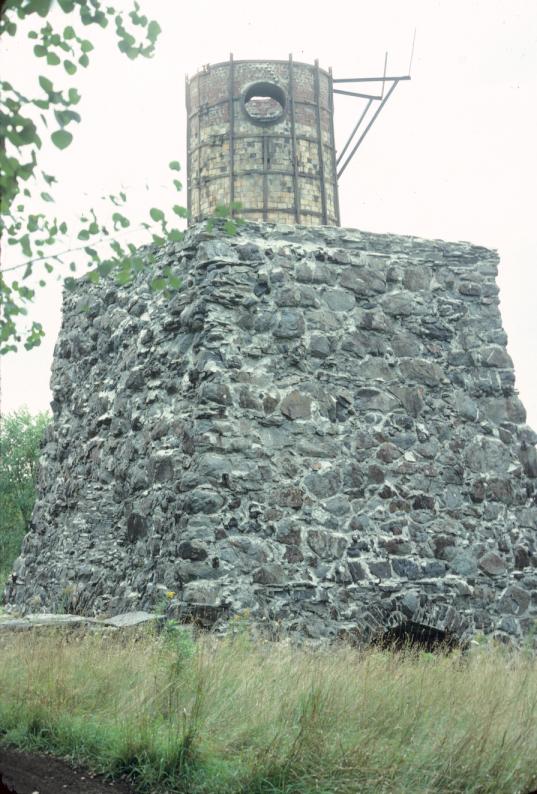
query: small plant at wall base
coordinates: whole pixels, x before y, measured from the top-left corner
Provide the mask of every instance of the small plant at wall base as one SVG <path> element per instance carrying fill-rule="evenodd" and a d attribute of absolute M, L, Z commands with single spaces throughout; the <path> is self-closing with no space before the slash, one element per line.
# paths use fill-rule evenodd
<path fill-rule="evenodd" d="M 2 417 L 0 424 L 0 587 L 11 569 L 12 563 L 19 553 L 23 536 L 28 531 L 36 495 L 36 482 L 39 454 L 44 432 L 50 420 L 49 413 L 43 413 L 33 416 L 26 410 L 22 410 Z"/>

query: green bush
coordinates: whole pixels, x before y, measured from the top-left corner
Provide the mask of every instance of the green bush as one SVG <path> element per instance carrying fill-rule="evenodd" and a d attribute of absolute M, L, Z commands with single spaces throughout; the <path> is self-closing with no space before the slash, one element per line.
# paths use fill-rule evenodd
<path fill-rule="evenodd" d="M 3 416 L 0 423 L 0 583 L 4 581 L 10 570 L 13 562 L 20 551 L 22 539 L 28 529 L 36 496 L 35 488 L 40 447 L 45 428 L 50 421 L 50 414 L 43 413 L 33 416 L 25 409 Z"/>

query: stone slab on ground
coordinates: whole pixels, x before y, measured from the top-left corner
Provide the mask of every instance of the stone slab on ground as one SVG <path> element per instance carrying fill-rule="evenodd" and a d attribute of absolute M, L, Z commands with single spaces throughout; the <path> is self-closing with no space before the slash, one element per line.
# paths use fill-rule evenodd
<path fill-rule="evenodd" d="M 161 620 L 163 616 L 143 611 L 136 611 L 116 615 L 110 618 L 100 619 L 90 617 L 65 614 L 44 613 L 40 614 L 30 614 L 23 617 L 15 617 L 4 614 L 0 616 L 0 634 L 37 629 L 73 629 L 84 628 L 109 630 L 130 628 L 137 627 Z"/>

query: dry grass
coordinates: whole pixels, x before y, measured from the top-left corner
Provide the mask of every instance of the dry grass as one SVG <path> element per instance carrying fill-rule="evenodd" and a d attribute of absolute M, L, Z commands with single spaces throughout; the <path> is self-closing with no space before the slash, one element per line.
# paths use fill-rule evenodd
<path fill-rule="evenodd" d="M 528 654 L 486 649 L 476 651 L 468 658 L 353 650 L 343 646 L 314 651 L 295 648 L 285 643 L 254 643 L 245 633 L 226 641 L 208 637 L 194 644 L 180 628 L 166 637 L 120 637 L 107 635 L 18 635 L 4 641 L 0 649 L 0 728 L 6 741 L 50 750 L 87 762 L 95 769 L 131 775 L 142 791 L 205 793 L 269 792 L 338 794 L 362 792 L 493 792 L 526 794 L 537 787 L 537 662 Z"/>

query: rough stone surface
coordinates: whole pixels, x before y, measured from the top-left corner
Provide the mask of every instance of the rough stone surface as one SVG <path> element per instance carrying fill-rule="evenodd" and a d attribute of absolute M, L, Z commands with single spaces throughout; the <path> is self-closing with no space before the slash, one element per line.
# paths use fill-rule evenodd
<path fill-rule="evenodd" d="M 151 291 L 146 274 L 129 287 L 81 282 L 65 296 L 63 322 L 53 364 L 54 421 L 47 434 L 41 461 L 39 495 L 31 526 L 5 595 L 9 608 L 25 611 L 67 611 L 81 615 L 109 615 L 161 606 L 166 591 L 174 591 L 170 608 L 180 615 L 210 614 L 213 624 L 248 608 L 253 620 L 272 622 L 311 637 L 366 636 L 404 617 L 467 634 L 477 631 L 522 637 L 537 617 L 537 437 L 525 424 L 498 306 L 496 253 L 467 244 L 370 234 L 348 229 L 247 223 L 234 238 L 196 225 L 183 240 L 156 251 L 159 265 L 182 277 L 183 288 L 170 298 Z"/>

